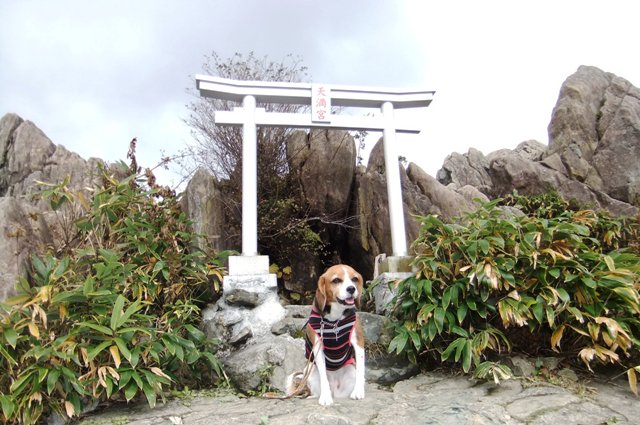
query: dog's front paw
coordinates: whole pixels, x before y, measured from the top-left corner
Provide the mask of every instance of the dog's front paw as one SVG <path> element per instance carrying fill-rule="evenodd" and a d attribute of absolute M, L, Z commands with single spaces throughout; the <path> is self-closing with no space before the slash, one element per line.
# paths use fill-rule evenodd
<path fill-rule="evenodd" d="M 319 400 L 319 404 L 323 406 L 329 406 L 333 404 L 333 400 L 332 396 L 330 392 L 324 393 L 324 392 L 320 394 Z"/>
<path fill-rule="evenodd" d="M 357 400 L 361 400 L 365 398 L 365 394 L 364 387 L 362 387 L 356 386 L 352 392 L 350 396 L 351 399 Z"/>

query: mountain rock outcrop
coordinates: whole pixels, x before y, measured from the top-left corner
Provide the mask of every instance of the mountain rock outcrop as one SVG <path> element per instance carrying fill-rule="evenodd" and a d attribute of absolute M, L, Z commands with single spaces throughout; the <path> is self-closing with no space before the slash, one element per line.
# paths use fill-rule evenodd
<path fill-rule="evenodd" d="M 29 258 L 37 245 L 45 244 L 55 247 L 60 242 L 63 231 L 60 227 L 60 217 L 50 209 L 48 202 L 37 196 L 42 183 L 58 184 L 68 178 L 69 182 L 68 187 L 72 190 L 78 190 L 95 185 L 98 165 L 103 162 L 97 159 L 85 160 L 75 153 L 70 152 L 61 145 L 55 145 L 34 123 L 24 120 L 16 114 L 8 113 L 0 119 L 0 301 L 15 293 L 15 286 L 18 276 L 23 275 Z"/>
<path fill-rule="evenodd" d="M 582 66 L 575 73 L 567 78 L 563 85 L 549 125 L 549 148 L 545 157 L 557 156 L 564 167 L 565 174 L 572 179 L 583 182 L 596 191 L 603 192 L 617 200 L 640 206 L 640 124 L 640 90 L 628 81 L 622 78 L 594 67 Z"/>
<path fill-rule="evenodd" d="M 104 162 L 95 158 L 85 160 L 75 153 L 68 151 L 63 145 L 55 145 L 32 121 L 26 121 L 17 115 L 9 113 L 0 120 L 0 196 L 9 196 L 18 197 L 35 193 L 40 189 L 38 182 L 53 183 L 61 183 L 65 178 L 69 178 L 69 188 L 76 189 L 95 186 L 98 165 Z"/>
<path fill-rule="evenodd" d="M 638 214 L 640 182 L 640 164 L 637 160 L 640 156 L 640 91 L 626 80 L 593 67 L 581 66 L 575 73 L 567 78 L 563 85 L 549 125 L 549 147 L 535 141 L 522 142 L 514 151 L 504 149 L 485 155 L 473 148 L 463 155 L 455 153 L 448 156 L 437 174 L 438 180 L 449 187 L 458 188 L 464 185 L 472 185 L 490 198 L 505 196 L 515 190 L 520 194 L 533 195 L 555 190 L 565 199 L 573 199 L 584 205 L 607 211 L 617 216 L 629 216 Z"/>

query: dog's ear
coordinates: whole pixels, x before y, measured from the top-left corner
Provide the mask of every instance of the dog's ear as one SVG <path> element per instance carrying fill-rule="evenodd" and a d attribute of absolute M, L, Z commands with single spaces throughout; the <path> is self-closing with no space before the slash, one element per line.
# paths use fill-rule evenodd
<path fill-rule="evenodd" d="M 363 292 L 363 280 L 362 276 L 358 273 L 356 275 L 358 280 L 357 285 L 358 296 L 357 296 L 355 300 L 355 304 L 358 309 L 360 309 L 361 303 L 361 299 Z"/>
<path fill-rule="evenodd" d="M 317 311 L 321 314 L 324 310 L 326 305 L 327 296 L 326 298 L 326 280 L 324 274 L 319 278 L 318 282 L 314 301 L 314 305 Z"/>

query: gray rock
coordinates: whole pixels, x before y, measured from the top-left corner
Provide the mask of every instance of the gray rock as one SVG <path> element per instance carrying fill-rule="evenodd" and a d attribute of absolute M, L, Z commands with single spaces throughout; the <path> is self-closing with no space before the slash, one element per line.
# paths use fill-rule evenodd
<path fill-rule="evenodd" d="M 295 338 L 301 337 L 306 323 L 310 314 L 311 306 L 288 305 L 290 306 L 285 306 L 286 316 L 281 320 L 274 324 L 271 329 L 271 332 L 276 335 L 280 335 L 286 333 Z"/>
<path fill-rule="evenodd" d="M 640 203 L 640 163 L 636 160 L 640 154 L 640 90 L 621 78 L 593 67 L 582 66 L 563 83 L 549 126 L 549 147 L 532 140 L 523 142 L 513 150 L 503 149 L 491 153 L 486 156 L 472 147 L 466 154 L 453 153 L 447 157 L 437 176 L 439 182 L 454 189 L 468 185 L 487 195 L 490 199 L 507 195 L 515 190 L 524 195 L 535 195 L 554 190 L 558 191 L 563 198 L 576 200 L 587 207 L 608 211 L 616 216 L 634 216 Z M 442 201 L 434 201 L 442 209 Z"/>
<path fill-rule="evenodd" d="M 555 153 L 551 155 L 544 158 L 540 161 L 541 164 L 549 168 L 559 172 L 567 177 L 569 175 L 567 169 L 562 161 L 562 159 L 558 153 Z"/>
<path fill-rule="evenodd" d="M 233 346 L 238 346 L 248 341 L 253 335 L 252 328 L 243 322 L 243 323 L 238 324 L 232 328 L 231 335 L 229 339 L 229 343 Z"/>
<path fill-rule="evenodd" d="M 637 160 L 640 155 L 640 90 L 624 79 L 594 67 L 581 66 L 577 71 L 566 79 L 561 88 L 559 97 L 553 112 L 549 128 L 550 143 L 546 157 L 558 154 L 570 177 L 586 184 L 596 191 L 601 191 L 618 200 L 640 206 L 640 165 Z"/>
<path fill-rule="evenodd" d="M 34 248 L 35 234 L 32 228 L 32 223 L 29 217 L 25 212 L 25 206 L 23 202 L 13 197 L 0 197 L 0 302 L 16 294 L 16 286 L 19 276 L 24 276 L 30 255 Z"/>
<path fill-rule="evenodd" d="M 356 152 L 354 139 L 348 132 L 322 129 L 312 131 L 308 134 L 301 131 L 295 132 L 287 141 L 287 156 L 293 177 L 298 180 L 303 196 L 307 203 L 311 214 L 339 219 L 344 218 L 347 213 L 356 163 Z"/>
<path fill-rule="evenodd" d="M 389 224 L 386 189 L 384 175 L 374 172 L 370 172 L 363 168 L 358 168 L 356 179 L 352 209 L 358 225 L 348 234 L 348 244 L 351 257 L 351 263 L 363 276 L 367 280 L 373 276 L 374 266 L 373 259 L 379 254 L 391 251 L 391 240 L 388 234 Z M 380 232 L 383 228 L 388 230 L 385 232 Z"/>
<path fill-rule="evenodd" d="M 491 178 L 488 172 L 488 162 L 484 155 L 478 149 L 470 148 L 466 154 L 452 153 L 445 160 L 441 169 L 437 172 L 436 177 L 439 182 L 446 186 L 453 184 L 453 188 L 459 188 L 467 185 L 475 187 L 482 193 L 490 193 L 490 189 L 492 185 Z"/>
<path fill-rule="evenodd" d="M 473 200 L 445 186 L 429 175 L 416 165 L 412 163 L 407 167 L 407 177 L 419 190 L 422 195 L 428 200 L 429 207 L 425 210 L 418 212 L 424 215 L 427 213 L 437 215 L 446 221 L 449 221 L 462 215 L 463 213 L 475 210 L 479 206 Z M 457 186 L 461 188 L 470 184 L 466 183 Z M 483 190 L 476 186 L 479 192 Z M 470 192 L 468 188 L 464 191 Z"/>
<path fill-rule="evenodd" d="M 225 302 L 225 297 L 219 299 L 215 305 L 210 305 L 204 310 L 202 315 L 204 331 L 208 337 L 230 342 L 236 345 L 240 345 L 252 337 L 260 337 L 271 334 L 271 328 L 285 317 L 286 313 L 278 301 L 277 297 L 274 293 L 269 296 L 265 296 L 264 300 L 258 305 L 249 307 L 244 305 L 232 304 Z"/>
<path fill-rule="evenodd" d="M 529 377 L 533 376 L 536 372 L 536 366 L 533 360 L 528 358 L 525 358 L 521 356 L 514 356 L 509 359 L 511 364 L 511 368 L 514 374 L 514 376 Z"/>
<path fill-rule="evenodd" d="M 610 83 L 611 76 L 596 68 L 581 66 L 578 71 L 567 78 L 560 89 L 559 98 L 554 108 L 548 130 L 549 134 L 549 148 L 546 156 L 559 153 L 571 177 L 581 181 L 585 180 L 589 171 L 588 164 L 592 159 L 598 144 L 598 133 L 597 124 L 599 120 L 600 107 L 603 101 L 605 92 Z"/>
<path fill-rule="evenodd" d="M 571 369 L 567 368 L 562 368 L 564 369 L 560 369 L 557 373 L 562 379 L 573 382 L 577 382 L 579 381 L 579 377 L 577 376 L 576 372 Z"/>
<path fill-rule="evenodd" d="M 393 330 L 391 326 L 391 322 L 389 318 L 385 316 L 361 311 L 362 312 L 358 312 L 358 318 L 363 328 L 364 337 L 367 344 L 375 344 L 380 345 L 386 348 L 393 337 Z"/>
<path fill-rule="evenodd" d="M 542 366 L 551 371 L 557 370 L 559 365 L 560 361 L 561 360 L 557 357 L 540 357 L 538 361 Z"/>
<path fill-rule="evenodd" d="M 43 168 L 55 151 L 56 147 L 39 128 L 29 121 L 24 121 L 14 114 L 6 114 L 0 122 L 0 127 L 7 127 L 14 131 L 0 130 L 4 134 L 9 133 L 4 142 L 0 142 L 0 147 L 3 147 L 2 156 L 6 158 L 0 173 L 0 180 L 5 182 L 5 194 L 13 196 L 20 195 L 27 193 L 29 188 L 35 187 L 35 179 L 42 180 Z"/>
<path fill-rule="evenodd" d="M 219 303 L 210 305 L 202 311 L 203 328 L 206 335 L 210 338 L 218 339 L 223 341 L 229 339 L 231 335 L 231 330 L 232 326 L 243 321 L 244 317 L 239 309 L 231 309 L 226 306 L 223 301 L 219 301 Z M 219 308 L 222 304 L 223 308 Z"/>
<path fill-rule="evenodd" d="M 466 201 L 468 205 L 475 205 L 478 203 L 484 203 L 490 200 L 486 195 L 476 188 L 470 185 L 466 185 L 464 186 L 453 190 L 463 196 Z"/>
<path fill-rule="evenodd" d="M 228 292 L 225 296 L 225 301 L 230 304 L 234 305 L 254 307 L 261 304 L 265 297 L 263 293 L 250 290 L 240 288 Z"/>
<path fill-rule="evenodd" d="M 410 277 L 414 273 L 406 272 L 385 272 L 380 274 L 372 281 L 370 285 L 375 307 L 375 313 L 379 315 L 384 315 L 389 313 L 391 309 L 391 305 L 390 304 L 395 296 L 394 285 L 399 281 Z"/>
<path fill-rule="evenodd" d="M 304 368 L 306 361 L 304 357 L 304 343 L 302 339 L 294 339 L 287 335 L 269 336 L 251 339 L 243 349 L 234 352 L 222 360 L 226 372 L 229 377 L 241 391 L 248 392 L 257 390 L 262 386 L 268 385 L 281 391 L 286 391 L 286 377 L 296 371 L 300 371 Z"/>
<path fill-rule="evenodd" d="M 530 140 L 520 143 L 513 151 L 518 154 L 524 158 L 533 161 L 539 161 L 543 157 L 547 150 L 547 146 L 544 144 L 535 140 Z"/>
<path fill-rule="evenodd" d="M 574 199 L 583 205 L 587 205 L 598 210 L 606 210 L 617 216 L 632 216 L 638 213 L 638 208 L 612 198 L 605 193 L 596 191 L 584 183 L 571 179 L 559 172 L 551 169 L 538 162 L 529 161 L 514 153 L 505 153 L 501 155 L 494 157 L 490 163 L 490 172 L 494 181 L 493 196 L 506 196 L 515 190 L 524 195 L 535 195 L 552 191 L 556 191 L 565 199 Z"/>
<path fill-rule="evenodd" d="M 223 310 L 220 319 L 220 323 L 224 326 L 231 326 L 236 324 L 242 321 L 244 317 L 239 310 L 235 309 L 230 309 L 228 310 Z"/>
<path fill-rule="evenodd" d="M 275 276 L 269 275 L 239 275 L 229 276 L 224 276 L 223 287 L 223 298 L 226 303 L 233 305 L 245 307 L 255 307 L 264 303 L 269 299 L 277 297 L 277 284 Z"/>
<path fill-rule="evenodd" d="M 69 151 L 61 145 L 56 145 L 32 122 L 26 121 L 14 114 L 7 114 L 0 121 L 0 157 L 4 158 L 0 162 L 0 195 L 9 196 L 17 196 L 36 193 L 40 189 L 37 181 L 58 184 L 66 178 L 70 179 L 69 188 L 77 190 L 95 186 L 99 181 L 98 166 L 102 161 L 95 159 L 85 160 L 75 153 Z"/>
<path fill-rule="evenodd" d="M 9 153 L 14 144 L 15 131 L 23 121 L 17 114 L 9 113 L 0 118 L 0 196 L 4 196 L 6 194 L 9 184 L 10 175 L 7 169 L 9 158 Z"/>
<path fill-rule="evenodd" d="M 284 307 L 287 313 L 287 317 L 302 319 L 307 319 L 311 312 L 311 305 L 288 305 Z"/>
<path fill-rule="evenodd" d="M 213 176 L 203 169 L 198 169 L 194 175 L 189 181 L 181 199 L 181 205 L 186 214 L 193 223 L 192 228 L 194 232 L 198 235 L 197 240 L 199 248 L 204 250 L 208 249 L 212 249 L 217 252 L 232 248 L 226 241 L 225 222 L 223 207 L 224 203 L 218 184 L 214 176 Z"/>
<path fill-rule="evenodd" d="M 419 367 L 409 361 L 394 354 L 387 353 L 384 346 L 382 351 L 373 351 L 369 350 L 366 360 L 366 366 L 365 375 L 368 382 L 384 385 L 393 385 L 401 381 L 417 375 L 420 373 Z"/>
<path fill-rule="evenodd" d="M 392 250 L 389 219 L 383 143 L 381 138 L 372 149 L 366 169 L 357 169 L 352 211 L 358 221 L 358 227 L 349 234 L 349 250 L 353 265 L 368 279 L 374 272 L 374 259 L 381 254 L 393 255 Z M 437 214 L 446 219 L 452 218 L 464 212 L 477 208 L 476 204 L 466 196 L 444 186 L 427 174 L 415 164 L 410 163 L 406 170 L 398 163 L 402 189 L 406 236 L 407 241 L 414 241 L 419 233 L 420 225 L 415 215 Z"/>

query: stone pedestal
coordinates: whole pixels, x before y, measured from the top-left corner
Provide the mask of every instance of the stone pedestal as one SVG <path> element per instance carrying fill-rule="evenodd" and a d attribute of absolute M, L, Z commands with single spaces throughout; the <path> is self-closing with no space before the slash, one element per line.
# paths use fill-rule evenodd
<path fill-rule="evenodd" d="M 246 275 L 228 275 L 223 277 L 223 297 L 226 303 L 240 306 L 251 307 L 255 307 L 261 304 L 271 297 L 277 297 L 277 278 L 275 274 L 248 274 Z"/>
<path fill-rule="evenodd" d="M 279 301 L 277 293 L 277 276 L 269 271 L 269 261 L 268 256 L 231 256 L 229 260 L 229 274 L 223 278 L 223 296 L 215 305 L 209 308 L 203 316 L 207 332 L 210 336 L 225 340 L 233 345 L 238 346 L 252 338 L 259 337 L 269 334 L 271 327 L 285 316 L 285 311 Z"/>

